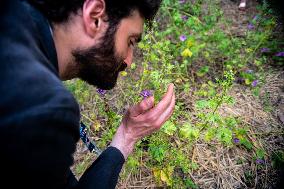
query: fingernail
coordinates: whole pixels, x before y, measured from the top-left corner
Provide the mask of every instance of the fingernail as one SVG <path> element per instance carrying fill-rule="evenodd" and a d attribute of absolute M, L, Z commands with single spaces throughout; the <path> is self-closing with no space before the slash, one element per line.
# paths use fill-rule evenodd
<path fill-rule="evenodd" d="M 148 105 L 149 106 L 153 106 L 154 102 L 154 97 L 152 95 L 150 98 L 149 96 L 146 100 L 146 101 Z"/>
<path fill-rule="evenodd" d="M 175 89 L 175 85 L 172 83 L 171 82 L 170 87 L 172 87 L 173 91 Z"/>

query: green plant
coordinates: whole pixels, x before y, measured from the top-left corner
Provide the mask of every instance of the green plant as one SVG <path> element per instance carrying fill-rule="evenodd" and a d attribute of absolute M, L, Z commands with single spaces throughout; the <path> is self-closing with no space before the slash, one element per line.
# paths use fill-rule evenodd
<path fill-rule="evenodd" d="M 254 95 L 259 96 L 261 87 L 264 82 L 263 77 L 259 72 L 263 72 L 265 64 L 271 60 L 282 62 L 283 57 L 275 57 L 273 53 L 279 51 L 279 46 L 284 44 L 272 39 L 273 29 L 276 23 L 274 18 L 270 16 L 264 7 L 259 9 L 260 14 L 248 21 L 249 27 L 242 38 L 231 33 L 231 23 L 223 14 L 218 0 L 197 0 L 193 3 L 170 0 L 164 0 L 161 10 L 151 28 L 145 28 L 146 33 L 138 46 L 139 52 L 144 55 L 130 66 L 132 67 L 121 74 L 123 82 L 120 82 L 112 94 L 98 94 L 83 82 L 78 80 L 65 83 L 67 87 L 74 94 L 83 108 L 82 119 L 92 125 L 89 129 L 92 135 L 99 136 L 98 144 L 102 149 L 108 145 L 121 121 L 125 110 L 125 105 L 132 105 L 141 101 L 140 91 L 149 90 L 154 94 L 156 104 L 162 98 L 168 84 L 174 82 L 176 93 L 176 106 L 173 116 L 165 123 L 160 131 L 138 142 L 134 153 L 129 158 L 126 163 L 123 174 L 125 179 L 130 174 L 138 174 L 141 168 L 148 170 L 154 177 L 158 186 L 165 186 L 173 188 L 198 188 L 190 176 L 193 171 L 199 169 L 199 165 L 192 160 L 192 150 L 197 143 L 219 143 L 228 148 L 240 148 L 254 155 L 254 160 L 259 159 L 264 160 L 266 155 L 263 150 L 254 148 L 256 143 L 251 140 L 250 127 L 239 117 L 222 113 L 225 107 L 230 107 L 239 99 L 234 99 L 230 94 L 232 88 L 240 84 L 246 89 L 252 90 Z M 280 165 L 283 160 L 281 152 L 274 155 L 274 166 Z M 254 179 L 253 171 L 249 170 L 245 172 L 245 181 L 250 182 Z M 79 163 L 77 168 L 80 173 L 87 167 Z M 242 164 L 245 160 L 241 156 L 237 163 Z M 271 110 L 270 104 L 266 103 L 267 110 Z M 91 106 L 96 108 L 87 108 Z"/>

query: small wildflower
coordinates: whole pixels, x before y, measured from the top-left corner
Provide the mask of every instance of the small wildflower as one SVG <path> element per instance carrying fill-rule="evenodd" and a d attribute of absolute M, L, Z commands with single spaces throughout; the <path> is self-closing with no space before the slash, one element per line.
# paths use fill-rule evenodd
<path fill-rule="evenodd" d="M 262 48 L 261 51 L 261 53 L 265 53 L 270 52 L 270 49 L 268 48 Z"/>
<path fill-rule="evenodd" d="M 181 18 L 183 21 L 187 21 L 188 20 L 188 16 L 184 15 L 182 15 Z"/>
<path fill-rule="evenodd" d="M 255 87 L 257 86 L 259 81 L 258 80 L 254 80 L 252 83 L 252 86 Z"/>
<path fill-rule="evenodd" d="M 192 57 L 193 54 L 188 48 L 184 50 L 181 54 L 183 57 Z"/>
<path fill-rule="evenodd" d="M 180 39 L 182 42 L 186 40 L 188 38 L 184 35 L 182 35 L 181 34 Z"/>
<path fill-rule="evenodd" d="M 139 94 L 143 97 L 146 98 L 152 96 L 152 94 L 150 90 L 144 90 Z"/>
<path fill-rule="evenodd" d="M 274 56 L 280 57 L 284 57 L 284 51 L 283 52 L 279 52 Z"/>
<path fill-rule="evenodd" d="M 256 161 L 256 164 L 260 165 L 265 163 L 264 160 L 257 158 L 259 159 L 256 159 L 255 163 Z"/>
<path fill-rule="evenodd" d="M 193 54 L 192 51 L 191 51 L 187 48 L 180 54 L 184 57 L 192 57 Z"/>
<path fill-rule="evenodd" d="M 252 74 L 253 72 L 253 70 L 249 69 L 245 71 L 247 72 L 245 73 Z"/>
<path fill-rule="evenodd" d="M 247 27 L 249 30 L 253 30 L 255 28 L 253 24 L 251 23 L 249 23 Z"/>
<path fill-rule="evenodd" d="M 179 0 L 180 5 L 181 4 L 183 4 L 187 1 L 185 0 Z"/>
<path fill-rule="evenodd" d="M 97 93 L 103 96 L 104 95 L 105 95 L 107 91 L 102 89 L 97 89 Z"/>
<path fill-rule="evenodd" d="M 234 138 L 233 141 L 235 144 L 239 144 L 240 142 L 241 141 L 237 138 Z"/>

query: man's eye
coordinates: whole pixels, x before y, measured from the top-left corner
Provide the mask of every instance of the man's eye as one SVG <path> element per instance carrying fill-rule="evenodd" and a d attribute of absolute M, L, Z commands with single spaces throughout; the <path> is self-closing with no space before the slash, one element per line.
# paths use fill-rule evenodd
<path fill-rule="evenodd" d="M 131 40 L 130 39 L 129 45 L 134 46 L 136 44 Z"/>

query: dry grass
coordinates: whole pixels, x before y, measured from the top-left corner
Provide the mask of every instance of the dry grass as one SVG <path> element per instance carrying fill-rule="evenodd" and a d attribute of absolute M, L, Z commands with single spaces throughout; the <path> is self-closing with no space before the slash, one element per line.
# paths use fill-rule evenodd
<path fill-rule="evenodd" d="M 271 159 L 267 157 L 265 166 L 259 169 L 253 161 L 253 154 L 245 149 L 240 147 L 236 148 L 230 148 L 218 143 L 205 144 L 198 141 L 194 146 L 190 159 L 195 163 L 199 165 L 199 168 L 190 174 L 192 180 L 201 188 L 207 189 L 214 188 L 226 189 L 245 188 L 268 188 L 275 184 L 277 176 L 271 166 Z M 261 89 L 261 93 L 260 98 L 253 96 L 250 89 L 236 84 L 231 91 L 231 95 L 237 100 L 234 106 L 224 106 L 219 109 L 223 116 L 229 115 L 241 118 L 243 124 L 249 126 L 250 140 L 253 141 L 254 148 L 263 148 L 267 150 L 268 155 L 279 149 L 283 149 L 283 125 L 276 115 L 280 108 L 279 104 L 273 104 L 280 97 L 284 100 L 284 94 L 282 90 L 284 82 L 284 71 L 275 71 L 266 77 L 266 82 Z M 130 173 L 126 179 L 120 181 L 117 188 L 121 189 L 126 188 L 167 188 L 165 187 L 157 187 L 153 177 L 152 171 L 142 166 L 138 174 L 134 174 Z M 273 95 L 268 99 L 273 106 L 273 110 L 268 112 L 264 110 L 262 97 L 268 92 Z M 252 175 L 252 180 L 245 180 L 246 175 L 249 171 Z M 142 157 L 141 162 L 146 162 L 148 157 Z"/>

